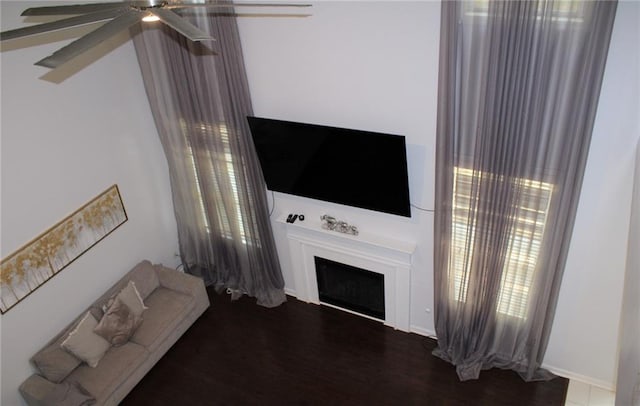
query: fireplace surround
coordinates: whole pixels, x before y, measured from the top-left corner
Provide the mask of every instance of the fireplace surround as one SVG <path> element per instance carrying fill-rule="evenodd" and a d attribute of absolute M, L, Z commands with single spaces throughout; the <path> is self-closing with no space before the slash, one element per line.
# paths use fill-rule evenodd
<path fill-rule="evenodd" d="M 286 228 L 291 264 L 294 280 L 294 291 L 288 291 L 300 300 L 310 303 L 326 305 L 377 320 L 382 320 L 384 324 L 403 331 L 409 331 L 410 321 L 410 275 L 412 255 L 415 249 L 415 243 L 394 239 L 362 229 L 358 236 L 324 230 L 321 226 L 320 216 L 308 215 L 304 222 L 287 223 L 285 218 L 277 220 Z M 384 317 L 377 317 L 320 300 L 316 270 L 316 257 L 335 262 L 381 275 L 384 282 Z"/>

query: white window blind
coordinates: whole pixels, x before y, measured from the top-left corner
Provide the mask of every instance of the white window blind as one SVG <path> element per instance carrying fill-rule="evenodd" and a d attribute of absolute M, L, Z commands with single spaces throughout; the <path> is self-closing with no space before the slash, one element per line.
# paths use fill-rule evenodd
<path fill-rule="evenodd" d="M 473 189 L 473 179 L 487 178 L 492 182 L 514 182 L 522 192 L 513 210 L 514 216 L 509 236 L 505 263 L 501 278 L 500 289 L 496 309 L 498 313 L 519 318 L 526 318 L 530 287 L 533 281 L 538 255 L 540 250 L 553 186 L 549 183 L 519 178 L 508 178 L 478 171 L 456 167 L 454 173 L 452 230 L 452 241 L 449 271 L 449 276 L 452 281 L 452 296 L 454 300 L 465 302 L 467 297 L 476 228 L 476 224 L 470 224 L 477 216 L 478 191 Z"/>
<path fill-rule="evenodd" d="M 242 243 L 246 244 L 246 238 L 244 224 L 240 207 L 240 199 L 234 166 L 234 158 L 230 146 L 229 133 L 225 124 L 214 125 L 200 124 L 198 129 L 200 133 L 196 136 L 208 137 L 215 136 L 222 142 L 222 151 L 194 151 L 190 142 L 187 142 L 187 157 L 191 163 L 195 180 L 195 185 L 193 189 L 194 198 L 199 204 L 202 225 L 208 234 L 212 232 L 208 219 L 205 202 L 206 198 L 215 199 L 213 205 L 215 214 L 222 228 L 221 235 L 225 238 L 234 239 L 234 229 L 240 236 Z M 214 190 L 221 191 L 211 196 L 204 196 L 202 182 L 211 182 Z M 234 204 L 229 208 L 225 203 L 223 197 L 229 195 Z M 203 179 L 198 174 L 204 170 L 208 170 L 210 175 Z M 205 159 L 200 162 L 200 171 L 196 163 L 196 155 Z M 184 134 L 188 134 L 184 120 L 181 124 L 183 128 Z M 222 166 L 225 170 L 216 175 L 216 169 Z M 225 182 L 218 182 L 219 176 L 226 176 Z M 222 183 L 229 186 L 230 190 L 224 192 Z"/>
<path fill-rule="evenodd" d="M 551 21 L 558 22 L 582 22 L 585 17 L 585 7 L 583 1 L 539 1 L 537 4 L 537 19 L 540 20 L 545 13 L 551 12 Z M 489 16 L 489 0 L 476 0 L 464 2 L 465 14 L 472 16 Z"/>

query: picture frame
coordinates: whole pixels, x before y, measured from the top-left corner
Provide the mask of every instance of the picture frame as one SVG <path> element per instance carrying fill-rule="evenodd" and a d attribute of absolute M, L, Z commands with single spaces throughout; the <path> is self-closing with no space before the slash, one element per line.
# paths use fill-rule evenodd
<path fill-rule="evenodd" d="M 127 221 L 128 219 L 117 184 L 114 184 L 65 218 L 11 254 L 0 262 L 0 313 L 4 314 L 70 264 Z"/>

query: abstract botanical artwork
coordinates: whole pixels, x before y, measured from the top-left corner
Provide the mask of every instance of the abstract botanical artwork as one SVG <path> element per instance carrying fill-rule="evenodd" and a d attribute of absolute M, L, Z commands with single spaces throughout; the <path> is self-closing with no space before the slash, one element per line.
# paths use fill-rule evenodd
<path fill-rule="evenodd" d="M 127 217 L 117 185 L 113 185 L 105 191 L 39 236 L 0 262 L 0 312 L 3 314 L 101 240 L 126 221 Z"/>

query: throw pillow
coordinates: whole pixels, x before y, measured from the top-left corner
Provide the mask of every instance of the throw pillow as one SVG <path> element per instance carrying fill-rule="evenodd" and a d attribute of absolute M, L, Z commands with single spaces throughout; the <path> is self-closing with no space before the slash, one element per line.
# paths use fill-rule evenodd
<path fill-rule="evenodd" d="M 120 299 L 131 311 L 136 317 L 141 317 L 144 310 L 148 309 L 145 305 L 133 281 L 129 281 L 127 285 L 117 294 L 115 299 Z M 112 304 L 107 305 L 110 307 Z"/>
<path fill-rule="evenodd" d="M 106 352 L 110 347 L 110 343 L 99 335 L 93 332 L 98 323 L 89 311 L 77 325 L 77 326 L 61 344 L 62 348 L 68 351 L 80 359 L 84 361 L 91 367 L 95 368 Z"/>
<path fill-rule="evenodd" d="M 128 306 L 117 297 L 102 318 L 94 330 L 94 332 L 98 334 L 107 340 L 114 346 L 119 346 L 126 343 L 142 321 L 142 317 L 136 317 Z"/>

